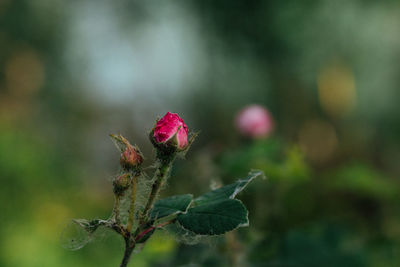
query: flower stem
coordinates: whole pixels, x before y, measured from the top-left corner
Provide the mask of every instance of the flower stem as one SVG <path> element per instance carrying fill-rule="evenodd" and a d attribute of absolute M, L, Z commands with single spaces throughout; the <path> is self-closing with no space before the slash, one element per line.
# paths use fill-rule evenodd
<path fill-rule="evenodd" d="M 119 210 L 120 202 L 120 196 L 116 194 L 115 197 L 115 199 L 113 211 L 114 217 L 117 224 L 120 224 L 120 208 Z"/>
<path fill-rule="evenodd" d="M 128 264 L 132 253 L 135 247 L 135 242 L 132 242 L 132 240 L 129 234 L 129 236 L 125 238 L 125 250 L 122 262 L 121 263 L 120 267 L 126 267 Z"/>
<path fill-rule="evenodd" d="M 140 220 L 140 225 L 147 220 L 149 211 L 150 211 L 159 192 L 168 175 L 171 166 L 173 161 L 175 158 L 174 154 L 173 156 L 157 159 L 160 161 L 160 165 L 155 174 L 156 179 L 152 186 L 152 189 L 148 200 Z"/>
<path fill-rule="evenodd" d="M 134 218 L 135 205 L 136 197 L 137 185 L 138 177 L 140 176 L 134 176 L 132 180 L 132 185 L 131 198 L 131 202 L 129 211 L 129 215 L 127 227 L 127 232 L 129 232 L 130 233 L 132 229 Z"/>

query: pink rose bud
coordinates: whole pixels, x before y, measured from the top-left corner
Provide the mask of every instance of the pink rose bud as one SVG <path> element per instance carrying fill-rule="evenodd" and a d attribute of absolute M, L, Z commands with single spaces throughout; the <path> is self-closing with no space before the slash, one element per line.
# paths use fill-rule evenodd
<path fill-rule="evenodd" d="M 127 143 L 125 151 L 122 152 L 120 159 L 120 163 L 123 168 L 128 170 L 133 168 L 134 167 L 139 165 L 143 162 L 143 158 L 139 152 L 131 145 L 128 143 Z"/>
<path fill-rule="evenodd" d="M 167 146 L 171 145 L 181 150 L 187 147 L 188 143 L 187 132 L 187 127 L 183 120 L 175 113 L 166 112 L 168 113 L 158 121 L 157 121 L 156 125 L 154 129 L 153 137 L 156 144 L 163 144 Z"/>
<path fill-rule="evenodd" d="M 267 136 L 273 131 L 274 125 L 272 117 L 266 108 L 262 106 L 258 105 L 251 105 L 242 109 L 237 115 L 235 121 L 236 126 L 240 133 L 241 133 L 245 136 L 253 138 L 262 138 Z"/>

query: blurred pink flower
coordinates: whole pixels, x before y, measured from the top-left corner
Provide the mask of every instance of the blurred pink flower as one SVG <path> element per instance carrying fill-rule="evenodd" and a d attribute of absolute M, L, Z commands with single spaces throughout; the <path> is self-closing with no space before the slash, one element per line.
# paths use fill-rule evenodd
<path fill-rule="evenodd" d="M 258 105 L 249 105 L 242 109 L 237 115 L 235 119 L 235 124 L 240 133 L 241 133 L 245 136 L 253 138 L 260 138 L 267 137 L 272 131 L 274 127 L 274 123 L 272 117 L 267 109 L 262 106 Z"/>
<path fill-rule="evenodd" d="M 168 113 L 157 122 L 154 131 L 154 140 L 158 143 L 166 143 L 172 139 L 170 138 L 175 138 L 175 140 L 171 140 L 176 143 L 178 149 L 183 149 L 187 146 L 188 142 L 187 137 L 187 127 L 183 120 L 175 113 L 166 112 Z"/>

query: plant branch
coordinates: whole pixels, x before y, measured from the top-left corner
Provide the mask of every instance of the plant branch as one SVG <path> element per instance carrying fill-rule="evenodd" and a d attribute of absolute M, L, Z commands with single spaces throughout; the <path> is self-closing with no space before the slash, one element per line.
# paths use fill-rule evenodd
<path fill-rule="evenodd" d="M 142 238 L 148 233 L 154 230 L 155 229 L 160 228 L 167 225 L 172 223 L 175 222 L 175 219 L 168 221 L 155 226 L 153 226 L 147 229 L 140 233 L 136 236 L 135 241 L 139 241 Z"/>
<path fill-rule="evenodd" d="M 132 253 L 134 249 L 136 244 L 135 243 L 130 237 L 130 236 L 129 232 L 127 237 L 125 237 L 125 250 L 122 262 L 121 263 L 120 267 L 126 267 L 128 264 Z"/>
<path fill-rule="evenodd" d="M 152 186 L 152 189 L 148 200 L 139 222 L 140 226 L 141 225 L 147 220 L 148 214 L 153 205 L 156 198 L 162 186 L 168 175 L 171 166 L 173 161 L 175 158 L 175 156 L 169 156 L 171 157 L 163 158 L 164 159 L 158 158 L 159 162 L 160 160 L 160 165 L 155 174 L 156 179 Z"/>
<path fill-rule="evenodd" d="M 116 194 L 115 195 L 115 199 L 113 211 L 114 216 L 116 224 L 120 224 L 120 196 Z"/>
<path fill-rule="evenodd" d="M 127 232 L 129 232 L 130 233 L 132 229 L 134 219 L 135 203 L 136 199 L 137 183 L 139 175 L 135 175 L 132 180 L 132 185 L 131 198 L 131 202 L 129 211 L 129 215 L 127 227 Z"/>

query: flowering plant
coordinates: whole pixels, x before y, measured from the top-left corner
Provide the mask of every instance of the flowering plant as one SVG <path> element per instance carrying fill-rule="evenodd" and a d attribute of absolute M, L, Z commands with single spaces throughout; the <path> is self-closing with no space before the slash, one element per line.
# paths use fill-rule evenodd
<path fill-rule="evenodd" d="M 121 153 L 120 161 L 121 167 L 120 173 L 113 181 L 113 190 L 115 198 L 114 207 L 110 218 L 106 220 L 96 219 L 92 220 L 78 219 L 73 220 L 73 224 L 79 227 L 89 235 L 93 235 L 99 227 L 105 227 L 113 230 L 122 236 L 125 242 L 125 250 L 121 266 L 127 266 L 132 253 L 136 249 L 140 249 L 153 234 L 157 230 L 173 224 L 182 230 L 194 235 L 220 235 L 240 227 L 248 225 L 248 211 L 240 200 L 235 199 L 236 195 L 244 189 L 250 181 L 263 173 L 259 171 L 251 171 L 247 177 L 229 185 L 223 186 L 195 198 L 191 194 L 175 195 L 156 201 L 160 191 L 168 178 L 173 163 L 177 155 L 186 153 L 194 139 L 195 134 L 188 138 L 188 129 L 183 120 L 176 114 L 168 112 L 164 117 L 157 121 L 155 126 L 148 136 L 156 149 L 155 171 L 152 179 L 147 177 L 142 167 L 144 157 L 137 146 L 131 145 L 127 139 L 120 135 L 110 135 Z M 129 205 L 122 205 L 128 201 Z"/>

